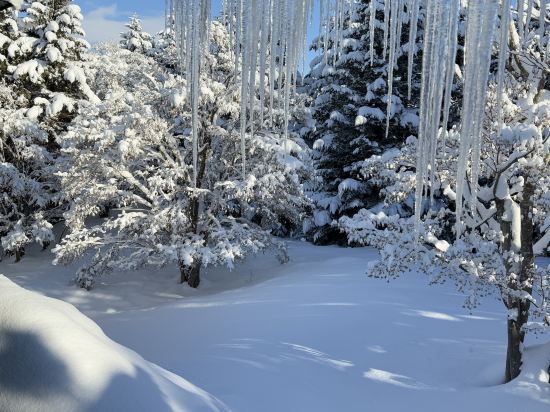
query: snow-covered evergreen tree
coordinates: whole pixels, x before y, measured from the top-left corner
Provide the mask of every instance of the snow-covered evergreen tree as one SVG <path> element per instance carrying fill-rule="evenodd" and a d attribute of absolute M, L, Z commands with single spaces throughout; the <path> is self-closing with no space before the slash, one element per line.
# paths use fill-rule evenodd
<path fill-rule="evenodd" d="M 152 47 L 148 50 L 146 54 L 152 57 L 169 71 L 176 71 L 178 68 L 179 59 L 175 35 L 176 33 L 171 28 L 167 28 L 158 33 L 151 39 L 152 43 Z"/>
<path fill-rule="evenodd" d="M 56 139 L 58 133 L 64 130 L 75 115 L 80 101 L 98 102 L 97 98 L 88 86 L 83 64 L 83 54 L 89 45 L 82 38 L 82 17 L 79 7 L 67 0 L 63 1 L 40 0 L 24 5 L 18 19 L 2 20 L 10 28 L 9 35 L 10 43 L 3 55 L 4 66 L 2 86 L 6 92 L 0 109 L 3 120 L 1 138 L 2 166 L 5 171 L 2 181 L 3 196 L 0 200 L 2 225 L 0 233 L 4 253 L 15 254 L 17 261 L 23 255 L 25 245 L 36 241 L 46 246 L 53 239 L 52 224 L 62 218 L 63 201 L 58 178 L 55 176 L 58 147 Z"/>
<path fill-rule="evenodd" d="M 125 32 L 121 33 L 122 39 L 120 43 L 121 47 L 128 50 L 138 52 L 145 53 L 153 47 L 151 35 L 142 29 L 141 22 L 137 15 L 133 15 L 130 20 L 125 26 L 129 29 Z"/>
<path fill-rule="evenodd" d="M 71 200 L 71 207 L 66 217 L 70 232 L 56 249 L 58 263 L 67 263 L 83 256 L 86 251 L 94 251 L 93 259 L 79 271 L 78 281 L 81 286 L 90 288 L 98 275 L 114 269 L 128 270 L 147 265 L 178 265 L 181 271 L 181 281 L 197 288 L 202 266 L 223 264 L 232 267 L 234 261 L 267 248 L 284 248 L 273 236 L 298 233 L 309 203 L 300 186 L 306 170 L 299 158 L 307 155 L 307 146 L 298 139 L 289 142 L 290 154 L 285 152 L 277 129 L 248 135 L 246 179 L 241 176 L 240 119 L 240 87 L 236 86 L 235 71 L 227 31 L 221 23 L 212 24 L 212 43 L 205 55 L 206 69 L 201 77 L 200 125 L 196 180 L 194 187 L 193 153 L 187 97 L 182 92 L 186 82 L 176 73 L 166 69 L 164 64 L 142 54 L 105 48 L 97 59 L 94 83 L 105 102 L 84 109 L 61 142 L 69 166 L 63 173 L 63 186 Z M 109 218 L 93 224 L 86 219 L 95 215 L 107 204 L 113 206 Z"/>
<path fill-rule="evenodd" d="M 14 43 L 20 36 L 20 31 L 18 26 L 16 13 L 11 9 L 0 11 L 0 75 L 3 76 L 7 73 L 8 66 L 14 57 L 13 55 L 14 51 L 12 47 Z"/>
<path fill-rule="evenodd" d="M 373 245 L 381 249 L 381 260 L 369 270 L 371 276 L 389 278 L 414 269 L 429 273 L 435 283 L 450 279 L 467 295 L 466 307 L 475 307 L 483 297 L 493 293 L 500 295 L 508 313 L 507 329 L 508 343 L 506 366 L 506 381 L 516 378 L 521 370 L 523 343 L 527 332 L 540 331 L 550 327 L 550 269 L 535 265 L 535 257 L 548 251 L 550 240 L 548 212 L 549 208 L 548 190 L 549 186 L 550 92 L 547 87 L 548 71 L 544 63 L 548 42 L 548 32 L 540 29 L 539 18 L 525 21 L 516 17 L 510 26 L 503 25 L 511 34 L 508 44 L 511 49 L 510 59 L 501 78 L 498 71 L 491 74 L 483 132 L 485 137 L 480 145 L 479 178 L 472 182 L 469 175 L 461 198 L 465 206 L 457 216 L 459 169 L 462 165 L 461 146 L 463 137 L 458 129 L 438 134 L 437 169 L 428 187 L 430 192 L 439 191 L 445 197 L 441 204 L 433 204 L 426 200 L 422 203 L 420 232 L 415 231 L 418 223 L 415 219 L 363 209 L 354 216 L 340 218 L 339 226 L 353 243 Z M 404 172 L 403 165 L 415 164 L 418 148 L 416 139 L 411 139 L 406 147 L 385 158 L 363 164 L 364 172 L 388 178 L 387 198 L 410 195 L 417 187 L 412 174 Z M 463 228 L 463 233 L 454 232 L 458 220 Z"/>
<path fill-rule="evenodd" d="M 397 63 L 393 85 L 389 132 L 386 137 L 386 116 L 388 104 L 388 89 L 387 85 L 389 53 L 384 28 L 385 11 L 383 2 L 374 0 L 353 0 L 351 9 L 347 12 L 342 34 L 341 47 L 336 50 L 334 39 L 338 34 L 334 25 L 314 43 L 313 48 L 322 50 L 322 54 L 311 63 L 311 73 L 306 79 L 309 91 L 314 99 L 312 109 L 317 125 L 310 135 L 316 155 L 316 165 L 319 180 L 317 191 L 314 196 L 316 205 L 311 231 L 314 241 L 322 243 L 344 241 L 332 223 L 342 216 L 350 216 L 362 208 L 378 203 L 378 193 L 381 187 L 373 180 L 364 179 L 359 172 L 359 163 L 371 156 L 378 155 L 391 148 L 404 144 L 406 137 L 417 134 L 418 118 L 419 75 L 417 69 L 412 84 L 411 99 L 408 99 L 407 57 L 409 32 L 407 23 L 400 26 L 400 46 L 396 52 Z M 371 26 L 376 29 L 371 40 Z M 375 10 L 373 23 L 371 17 L 371 10 Z M 422 35 L 419 29 L 417 36 Z"/>

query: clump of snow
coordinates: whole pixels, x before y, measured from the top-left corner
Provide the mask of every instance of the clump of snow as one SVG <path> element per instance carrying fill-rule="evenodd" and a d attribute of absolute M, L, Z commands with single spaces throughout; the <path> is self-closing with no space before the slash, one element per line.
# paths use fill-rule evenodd
<path fill-rule="evenodd" d="M 24 0 L 9 0 L 8 3 L 9 3 L 18 10 L 21 8 L 23 1 Z"/>
<path fill-rule="evenodd" d="M 136 353 L 110 340 L 94 322 L 82 314 L 70 304 L 27 291 L 0 274 L 0 410 L 5 411 L 161 411 L 222 411 L 227 409 L 223 404 L 204 391 L 182 378 L 146 361 Z"/>

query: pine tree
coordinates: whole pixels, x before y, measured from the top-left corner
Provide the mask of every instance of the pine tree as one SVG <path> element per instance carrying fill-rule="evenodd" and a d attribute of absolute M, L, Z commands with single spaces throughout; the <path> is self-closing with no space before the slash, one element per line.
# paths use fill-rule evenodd
<path fill-rule="evenodd" d="M 0 76 L 4 76 L 7 72 L 8 66 L 13 60 L 16 51 L 14 48 L 14 44 L 20 36 L 20 33 L 15 12 L 11 9 L 0 11 Z"/>
<path fill-rule="evenodd" d="M 373 42 L 374 48 L 371 62 L 370 16 L 371 0 L 358 0 L 353 2 L 344 25 L 340 53 L 336 51 L 334 45 L 335 28 L 331 25 L 327 40 L 323 35 L 313 44 L 313 49 L 323 51 L 322 55 L 313 61 L 311 73 L 305 80 L 314 99 L 312 109 L 317 125 L 310 136 L 316 155 L 316 167 L 319 179 L 317 191 L 314 195 L 316 206 L 310 231 L 315 241 L 320 243 L 347 242 L 333 224 L 339 217 L 352 215 L 362 208 L 371 206 L 379 201 L 378 194 L 380 188 L 375 182 L 363 179 L 358 165 L 368 157 L 381 154 L 390 148 L 404 144 L 407 137 L 417 133 L 419 83 L 418 73 L 413 80 L 411 101 L 407 98 L 408 90 L 407 80 L 408 24 L 401 27 L 401 46 L 397 51 L 397 63 L 394 76 L 389 133 L 386 137 L 388 52 L 384 39 L 384 4 L 376 0 L 375 29 Z"/>
<path fill-rule="evenodd" d="M 153 47 L 151 35 L 148 33 L 143 31 L 140 20 L 137 15 L 133 15 L 130 19 L 129 23 L 126 24 L 128 31 L 121 34 L 122 39 L 120 43 L 121 47 L 130 51 L 135 52 L 145 53 Z"/>
<path fill-rule="evenodd" d="M 1 86 L 6 90 L 0 111 L 2 122 L 1 144 L 0 148 L 3 176 L 1 182 L 3 195 L 0 199 L 1 224 L 0 229 L 1 244 L 4 253 L 15 255 L 17 261 L 23 256 L 25 245 L 36 241 L 46 247 L 53 239 L 52 224 L 62 219 L 64 203 L 61 193 L 56 164 L 59 148 L 56 138 L 59 133 L 65 130 L 76 114 L 80 102 L 84 100 L 98 102 L 97 98 L 88 86 L 84 65 L 84 53 L 88 47 L 81 25 L 83 18 L 79 7 L 68 0 L 42 0 L 25 4 L 18 20 L 3 20 L 2 24 L 10 26 L 11 40 L 6 54 L 2 53 L 6 63 Z"/>
<path fill-rule="evenodd" d="M 82 26 L 83 17 L 80 8 L 69 0 L 40 0 L 33 2 L 25 8 L 22 20 L 22 28 L 27 38 L 32 40 L 32 45 L 24 50 L 24 61 L 12 68 L 12 76 L 17 87 L 28 95 L 30 101 L 35 103 L 31 114 L 41 120 L 54 117 L 52 127 L 62 129 L 76 111 L 78 100 L 85 99 L 95 101 L 96 97 L 88 86 L 83 66 L 84 54 L 90 45 L 83 39 L 84 33 Z"/>
<path fill-rule="evenodd" d="M 93 259 L 79 271 L 77 282 L 86 289 L 92 287 L 97 277 L 113 269 L 130 270 L 146 265 L 177 265 L 181 273 L 181 281 L 195 287 L 199 286 L 201 266 L 226 265 L 231 268 L 236 260 L 267 248 L 283 250 L 283 244 L 272 236 L 300 233 L 302 220 L 309 205 L 301 184 L 307 169 L 300 160 L 308 153 L 306 144 L 297 137 L 288 142 L 290 153 L 285 150 L 280 136 L 281 124 L 252 136 L 247 133 L 247 175 L 243 179 L 239 129 L 240 117 L 240 87 L 236 85 L 235 69 L 227 31 L 221 23 L 212 23 L 212 42 L 204 58 L 209 70 L 204 70 L 201 80 L 202 93 L 199 108 L 200 128 L 196 180 L 194 185 L 193 152 L 187 96 L 183 93 L 185 80 L 175 71 L 167 70 L 164 61 L 124 50 L 103 49 L 97 61 L 95 80 L 105 103 L 85 108 L 67 133 L 61 139 L 66 162 L 62 184 L 72 203 L 66 217 L 70 232 L 56 249 L 58 263 L 69 263 L 89 251 L 94 251 Z M 86 219 L 97 214 L 109 202 L 118 212 L 90 226 Z"/>

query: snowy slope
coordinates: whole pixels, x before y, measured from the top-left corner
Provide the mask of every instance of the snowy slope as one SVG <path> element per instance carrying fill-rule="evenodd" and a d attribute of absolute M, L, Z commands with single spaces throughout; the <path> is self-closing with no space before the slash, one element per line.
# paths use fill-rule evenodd
<path fill-rule="evenodd" d="M 220 402 L 202 390 L 182 378 L 146 361 L 134 352 L 108 339 L 98 326 L 69 304 L 27 291 L 0 275 L 0 411 L 42 411 L 217 411 L 226 410 Z"/>
<path fill-rule="evenodd" d="M 72 270 L 44 266 L 44 257 L 31 255 L 20 265 L 0 263 L 0 270 L 22 285 L 71 302 L 93 318 L 111 338 L 133 349 L 146 358 L 202 387 L 237 412 L 314 411 L 419 411 L 434 410 L 457 411 L 548 411 L 550 407 L 550 386 L 542 365 L 550 364 L 550 346 L 538 346 L 528 351 L 523 375 L 511 384 L 501 385 L 505 351 L 505 318 L 499 301 L 490 299 L 477 313 L 470 314 L 462 309 L 463 298 L 450 286 L 426 287 L 426 277 L 411 275 L 391 283 L 370 279 L 364 273 L 368 261 L 377 258 L 371 249 L 345 249 L 334 247 L 317 247 L 295 241 L 290 248 L 291 262 L 281 267 L 272 256 L 260 256 L 241 265 L 232 273 L 221 270 L 209 271 L 199 292 L 175 284 L 178 270 L 172 269 L 120 274 L 109 277 L 91 293 L 75 290 L 68 285 Z M 541 344 L 549 339 L 545 336 L 528 344 Z"/>

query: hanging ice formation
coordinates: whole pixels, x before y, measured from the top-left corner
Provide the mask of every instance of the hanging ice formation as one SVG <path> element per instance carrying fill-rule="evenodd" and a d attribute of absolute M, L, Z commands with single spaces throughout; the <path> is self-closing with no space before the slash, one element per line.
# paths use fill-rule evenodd
<path fill-rule="evenodd" d="M 479 173 L 481 142 L 492 48 L 496 33 L 500 34 L 500 47 L 498 83 L 498 100 L 502 101 L 504 64 L 506 59 L 511 0 L 371 0 L 369 20 L 363 23 L 369 26 L 370 56 L 371 66 L 375 60 L 374 35 L 377 12 L 383 11 L 383 59 L 388 59 L 388 127 L 392 108 L 393 74 L 401 42 L 404 19 L 409 21 L 408 70 L 408 96 L 411 96 L 413 67 L 420 5 L 424 8 L 423 19 L 424 37 L 423 46 L 420 117 L 417 156 L 417 186 L 415 204 L 415 213 L 418 231 L 425 196 L 435 182 L 436 158 L 440 133 L 446 134 L 448 123 L 458 40 L 458 27 L 462 5 L 467 5 L 466 32 L 464 43 L 464 82 L 462 116 L 456 195 L 456 237 L 462 234 L 463 195 L 468 176 L 472 187 L 469 207 L 475 208 Z M 279 106 L 285 113 L 285 140 L 288 134 L 288 117 L 291 95 L 295 88 L 299 63 L 304 56 L 306 32 L 315 0 L 223 0 L 223 13 L 235 54 L 236 73 L 240 73 L 242 97 L 241 112 L 241 136 L 243 175 L 246 175 L 246 133 L 252 134 L 257 111 L 261 128 L 266 114 L 264 105 L 268 106 L 267 118 L 272 127 L 276 102 L 274 96 L 278 96 Z M 210 0 L 169 0 L 174 16 L 182 70 L 186 74 L 193 121 L 193 141 L 195 169 L 197 160 L 199 83 L 201 68 L 201 50 L 207 46 L 210 10 Z M 341 53 L 347 18 L 357 0 L 318 0 L 320 4 L 320 29 L 318 45 L 325 50 L 324 65 L 336 65 Z M 533 7 L 546 8 L 547 1 L 517 0 L 518 30 L 522 41 L 530 20 L 535 15 Z M 540 16 L 540 36 L 544 36 L 544 16 Z M 269 103 L 265 102 L 266 75 L 268 79 Z M 500 14 L 500 31 L 495 30 L 496 20 Z M 259 94 L 256 90 L 256 78 L 259 71 Z M 499 128 L 503 125 L 499 114 Z"/>
<path fill-rule="evenodd" d="M 243 178 L 246 174 L 246 136 L 254 134 L 254 125 L 259 123 L 262 128 L 266 115 L 272 125 L 277 102 L 287 114 L 290 109 L 290 102 L 296 86 L 299 64 L 305 57 L 308 22 L 313 11 L 314 0 L 224 0 L 222 6 L 223 20 L 227 26 L 234 56 L 236 79 L 240 79 L 241 93 L 241 117 L 240 124 L 242 167 Z M 174 15 L 167 18 L 175 21 L 180 67 L 186 78 L 188 99 L 192 116 L 192 128 L 194 179 L 195 185 L 199 145 L 199 117 L 200 82 L 203 50 L 208 47 L 211 10 L 211 0 L 166 0 L 174 6 L 167 6 L 167 12 Z M 284 138 L 288 138 L 288 116 L 286 116 Z M 269 90 L 269 101 L 266 105 L 266 83 Z M 337 1 L 343 4 L 351 0 Z M 258 76 L 260 82 L 256 88 Z"/>
<path fill-rule="evenodd" d="M 187 99 L 190 103 L 192 122 L 193 173 L 193 184 L 196 188 L 197 182 L 198 146 L 199 136 L 199 100 L 201 64 L 200 58 L 208 44 L 211 11 L 210 10 L 210 0 L 175 0 L 171 11 L 174 15 L 176 31 L 176 40 L 179 52 L 180 66 L 186 77 L 187 85 Z"/>

